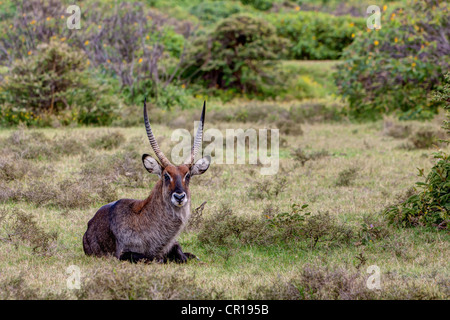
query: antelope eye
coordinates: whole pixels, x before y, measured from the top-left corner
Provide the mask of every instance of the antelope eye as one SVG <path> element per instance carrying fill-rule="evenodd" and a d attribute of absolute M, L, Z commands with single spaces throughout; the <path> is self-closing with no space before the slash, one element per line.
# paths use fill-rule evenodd
<path fill-rule="evenodd" d="M 165 172 L 164 177 L 165 181 L 168 182 L 170 181 L 170 176 L 166 173 Z"/>
<path fill-rule="evenodd" d="M 185 180 L 188 181 L 189 181 L 190 177 L 190 175 L 188 172 L 185 177 Z"/>

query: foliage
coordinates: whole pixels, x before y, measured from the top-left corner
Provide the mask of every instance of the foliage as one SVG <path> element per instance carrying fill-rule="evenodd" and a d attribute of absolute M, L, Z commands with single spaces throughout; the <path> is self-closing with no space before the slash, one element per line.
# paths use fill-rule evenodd
<path fill-rule="evenodd" d="M 415 184 L 423 190 L 411 196 L 405 201 L 397 205 L 388 207 L 384 211 L 391 223 L 394 223 L 401 226 L 409 226 L 426 225 L 448 230 L 448 226 L 450 221 L 450 155 L 443 151 L 434 153 L 434 157 L 437 161 L 428 174 L 424 182 L 418 182 Z M 449 100 L 449 87 L 450 73 L 445 74 L 445 83 L 441 90 L 434 92 L 434 99 L 445 103 L 444 107 L 447 113 L 447 118 L 444 122 L 443 127 L 449 134 L 449 111 L 450 107 Z M 424 173 L 423 169 L 419 169 L 419 176 L 424 178 Z M 448 144 L 448 139 L 443 141 Z"/>
<path fill-rule="evenodd" d="M 104 16 L 102 25 L 90 27 L 94 30 L 85 36 L 83 47 L 88 56 L 95 66 L 100 66 L 120 79 L 122 93 L 128 103 L 142 103 L 145 96 L 159 105 L 163 105 L 158 100 L 160 96 L 174 79 L 175 75 L 184 56 L 185 37 L 188 37 L 192 29 L 188 22 L 177 22 L 163 15 L 157 11 L 145 9 L 141 3 L 121 3 L 118 11 L 109 12 Z"/>
<path fill-rule="evenodd" d="M 381 17 L 382 29 L 356 32 L 355 40 L 345 51 L 342 64 L 338 66 L 335 76 L 339 91 L 348 101 L 350 114 L 361 119 L 372 119 L 379 118 L 382 113 L 394 113 L 402 119 L 427 118 L 434 114 L 442 103 L 431 99 L 429 93 L 441 85 L 443 79 L 442 72 L 448 69 L 450 53 L 450 46 L 447 41 L 450 34 L 450 23 L 448 19 L 448 5 L 445 1 L 429 0 L 409 1 L 404 8 L 396 9 L 388 15 L 384 13 Z"/>
<path fill-rule="evenodd" d="M 52 250 L 58 237 L 57 232 L 47 232 L 40 227 L 35 220 L 34 216 L 22 210 L 15 210 L 9 213 L 4 217 L 0 217 L 0 222 L 2 222 L 2 229 L 6 230 L 7 235 L 6 236 L 8 240 L 16 244 L 16 245 L 23 244 L 31 248 L 34 254 L 45 255 L 52 255 Z"/>
<path fill-rule="evenodd" d="M 397 205 L 391 206 L 384 210 L 384 213 L 388 218 L 390 222 L 400 226 L 411 227 L 420 225 L 437 227 L 439 229 L 448 229 L 448 225 L 450 220 L 450 183 L 449 179 L 450 173 L 450 160 L 449 155 L 443 152 L 438 152 L 433 155 L 438 160 L 426 177 L 425 182 L 417 182 L 416 184 L 422 191 L 409 197 L 407 200 Z M 419 171 L 419 177 L 424 177 L 423 169 Z"/>
<path fill-rule="evenodd" d="M 310 12 L 293 12 L 268 14 L 266 19 L 276 27 L 277 34 L 290 40 L 292 44 L 289 48 L 289 57 L 295 59 L 309 59 L 313 60 L 338 59 L 342 54 L 343 49 L 352 43 L 354 34 L 366 23 L 364 19 L 347 16 L 341 16 L 337 17 L 326 13 Z"/>
<path fill-rule="evenodd" d="M 443 129 L 447 131 L 447 134 L 450 134 L 450 72 L 447 72 L 444 77 L 444 84 L 442 89 L 435 92 L 434 93 L 433 99 L 444 103 L 444 108 L 446 111 L 446 119 L 443 124 Z M 443 140 L 448 143 L 449 143 L 449 140 Z"/>
<path fill-rule="evenodd" d="M 60 44 L 53 41 L 48 44 L 42 44 L 37 47 L 37 52 L 26 59 L 16 61 L 5 80 L 0 83 L 0 101 L 5 104 L 0 113 L 2 121 L 6 124 L 16 124 L 20 121 L 31 124 L 48 125 L 50 115 L 59 115 L 64 122 L 68 123 L 74 121 L 86 124 L 109 124 L 114 117 L 118 103 L 107 87 L 99 84 L 92 79 L 91 74 L 86 71 L 86 61 L 85 56 L 81 51 L 72 49 L 66 44 Z"/>
<path fill-rule="evenodd" d="M 100 299 L 111 300 L 204 300 L 224 299 L 224 294 L 222 291 L 202 289 L 197 283 L 194 277 L 186 275 L 183 269 L 173 270 L 169 271 L 156 265 L 144 265 L 119 264 L 113 267 L 103 268 L 100 270 L 96 270 L 89 274 L 81 289 L 76 291 L 77 299 L 84 300 Z"/>
<path fill-rule="evenodd" d="M 306 245 L 311 249 L 315 248 L 318 243 L 324 243 L 334 245 L 344 243 L 348 243 L 354 236 L 353 231 L 344 225 L 337 222 L 336 219 L 327 212 L 320 212 L 314 215 L 306 211 L 307 205 L 301 205 L 294 203 L 287 212 L 267 212 L 272 210 L 266 210 L 261 217 L 248 217 L 234 214 L 230 208 L 226 206 L 222 206 L 220 210 L 216 212 L 211 216 L 203 220 L 198 237 L 199 241 L 205 245 L 212 246 L 222 246 L 231 247 L 236 244 L 247 245 L 263 245 L 268 246 L 276 244 L 291 243 L 298 243 L 306 239 Z"/>
<path fill-rule="evenodd" d="M 269 81 L 263 72 L 263 67 L 272 61 L 278 59 L 286 43 L 283 39 L 278 38 L 273 27 L 263 19 L 244 14 L 239 14 L 223 20 L 217 25 L 213 31 L 196 39 L 186 58 L 187 66 L 181 77 L 187 80 L 196 80 L 211 88 L 232 89 L 238 92 L 256 92 L 263 81 Z"/>
<path fill-rule="evenodd" d="M 259 10 L 265 11 L 270 9 L 271 8 L 272 8 L 274 2 L 281 2 L 280 0 L 276 1 L 272 0 L 241 0 L 241 3 L 245 5 L 250 5 L 255 8 Z"/>
<path fill-rule="evenodd" d="M 54 41 L 62 44 L 66 43 L 84 52 L 84 62 L 88 64 L 93 74 L 102 73 L 102 78 L 119 84 L 114 89 L 120 92 L 127 103 L 142 103 L 145 96 L 154 103 L 161 105 L 158 100 L 160 93 L 164 94 L 166 87 L 176 80 L 175 76 L 183 59 L 185 43 L 191 32 L 192 24 L 186 21 L 180 21 L 156 10 L 147 8 L 141 3 L 121 3 L 113 5 L 105 2 L 80 3 L 82 28 L 74 32 L 66 27 L 66 21 L 69 16 L 65 11 L 68 6 L 61 0 L 51 0 L 47 1 L 35 0 L 26 1 L 22 6 L 21 1 L 15 0 L 14 5 L 17 9 L 14 15 L 8 14 L 9 20 L 0 25 L 6 30 L 0 37 L 0 65 L 12 66 L 15 61 L 35 54 L 40 44 L 47 44 Z M 94 119 L 86 119 L 83 123 L 91 123 Z"/>
<path fill-rule="evenodd" d="M 190 13 L 197 17 L 206 24 L 210 24 L 215 23 L 222 19 L 226 18 L 234 14 L 240 13 L 243 11 L 243 7 L 238 2 L 230 1 L 215 1 L 211 2 L 203 2 L 190 8 Z"/>

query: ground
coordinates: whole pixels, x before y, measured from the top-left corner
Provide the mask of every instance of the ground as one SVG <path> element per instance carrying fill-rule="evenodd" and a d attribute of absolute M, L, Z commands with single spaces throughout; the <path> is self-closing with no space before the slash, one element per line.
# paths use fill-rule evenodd
<path fill-rule="evenodd" d="M 371 274 L 366 272 L 368 266 L 375 265 L 381 269 L 381 290 L 377 298 L 448 298 L 450 269 L 447 264 L 450 251 L 448 232 L 422 228 L 399 229 L 388 225 L 381 213 L 383 209 L 405 197 L 409 189 L 418 180 L 416 168 L 430 169 L 434 162 L 432 155 L 433 147 L 426 149 L 407 147 L 409 138 L 396 138 L 386 132 L 386 120 L 361 124 L 343 121 L 336 123 L 302 123 L 302 135 L 281 135 L 280 170 L 276 176 L 261 177 L 256 165 L 212 165 L 204 175 L 191 179 L 192 209 L 207 201 L 202 216 L 204 224 L 208 217 L 226 208 L 237 216 L 271 218 L 272 212 L 288 212 L 293 204 L 307 204 L 312 216 L 326 212 L 339 223 L 353 230 L 354 235 L 347 243 L 332 240 L 320 241 L 313 247 L 308 239 L 266 244 L 237 241 L 220 245 L 214 242 L 206 243 L 198 239 L 202 226 L 188 230 L 181 235 L 179 240 L 184 250 L 196 254 L 201 260 L 182 265 L 171 264 L 133 265 L 110 258 L 85 257 L 81 241 L 88 222 L 100 206 L 116 198 L 145 199 L 158 178 L 147 173 L 141 164 L 140 155 L 151 151 L 143 127 L 121 128 L 90 128 L 0 129 L 1 158 L 17 163 L 10 174 L 13 178 L 6 179 L 0 184 L 2 195 L 0 206 L 3 219 L 0 235 L 0 294 L 5 298 L 62 296 L 66 298 L 199 298 L 222 297 L 234 299 L 247 298 L 287 298 L 282 294 L 295 287 L 301 292 L 299 298 L 360 298 L 371 297 L 365 288 L 359 288 Z M 173 127 L 155 123 L 153 130 L 166 154 L 174 144 L 170 139 Z M 81 289 L 67 290 L 67 268 L 72 265 L 80 267 Z M 260 128 L 265 126 L 257 123 L 222 123 L 206 122 L 206 129 L 214 127 L 223 130 L 227 127 Z M 28 231 L 13 229 L 14 213 L 22 212 L 37 224 L 27 223 Z M 262 182 L 282 185 L 279 194 L 255 195 Z M 382 235 L 365 238 L 363 223 L 379 228 Z M 440 119 L 431 123 L 405 122 L 415 128 L 430 127 L 439 130 Z M 316 283 L 307 282 L 307 272 L 315 275 Z M 104 142 L 111 133 L 116 134 L 113 143 Z M 32 237 L 41 234 L 45 242 Z M 47 192 L 51 195 L 47 199 L 40 196 Z M 182 290 L 188 282 L 190 289 Z"/>

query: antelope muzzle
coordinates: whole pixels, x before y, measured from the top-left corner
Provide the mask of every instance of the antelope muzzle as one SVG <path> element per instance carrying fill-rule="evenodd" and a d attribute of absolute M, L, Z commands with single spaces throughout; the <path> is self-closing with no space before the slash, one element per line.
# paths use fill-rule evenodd
<path fill-rule="evenodd" d="M 185 192 L 173 192 L 171 198 L 171 200 L 172 204 L 178 207 L 183 207 L 187 202 L 188 201 L 187 196 Z"/>

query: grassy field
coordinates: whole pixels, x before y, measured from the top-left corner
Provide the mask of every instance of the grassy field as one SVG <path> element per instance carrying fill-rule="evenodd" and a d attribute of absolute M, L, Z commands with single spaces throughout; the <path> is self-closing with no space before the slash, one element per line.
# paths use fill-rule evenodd
<path fill-rule="evenodd" d="M 212 165 L 207 173 L 191 181 L 192 209 L 207 201 L 202 212 L 193 213 L 195 220 L 179 238 L 183 249 L 196 254 L 202 261 L 193 261 L 185 265 L 131 264 L 113 259 L 85 257 L 82 247 L 82 237 L 88 221 L 103 204 L 122 198 L 144 199 L 158 179 L 144 170 L 139 157 L 151 150 L 143 127 L 121 128 L 99 128 L 5 129 L 0 131 L 0 224 L 0 298 L 129 299 L 202 299 L 206 298 L 255 299 L 428 299 L 449 297 L 450 273 L 447 260 L 450 255 L 449 234 L 425 228 L 399 229 L 388 225 L 381 212 L 387 206 L 404 199 L 409 189 L 418 179 L 415 168 L 431 169 L 433 147 L 424 149 L 414 143 L 415 132 L 424 127 L 438 131 L 442 119 L 429 123 L 407 122 L 399 124 L 391 119 L 367 124 L 337 123 L 301 123 L 301 134 L 281 134 L 280 169 L 276 176 L 261 177 L 258 165 Z M 272 230 L 258 228 L 281 213 L 290 211 L 292 204 L 308 204 L 311 215 L 305 217 L 314 234 L 282 240 L 264 236 Z M 174 144 L 169 138 L 175 125 L 155 125 L 153 130 L 166 154 Z M 367 266 L 378 265 L 381 273 L 381 290 L 370 290 L 366 288 Z M 67 268 L 72 265 L 79 266 L 81 274 L 81 289 L 67 290 Z M 259 128 L 264 126 L 257 122 L 233 123 L 214 122 L 211 118 L 205 128 Z"/>

